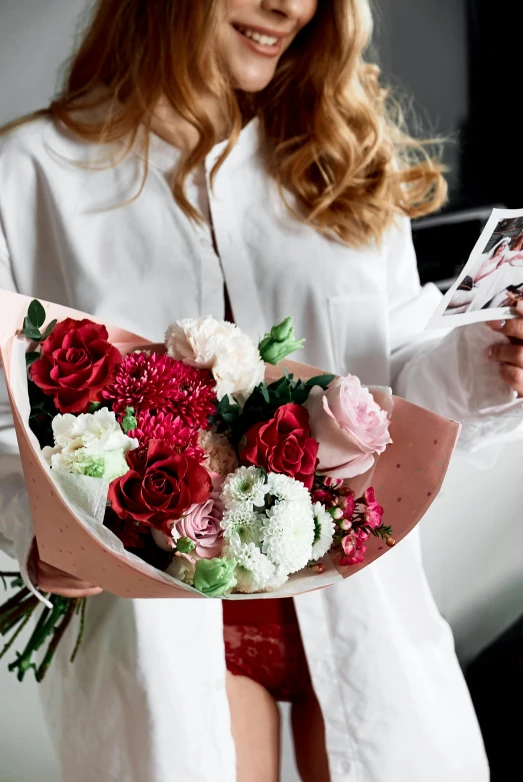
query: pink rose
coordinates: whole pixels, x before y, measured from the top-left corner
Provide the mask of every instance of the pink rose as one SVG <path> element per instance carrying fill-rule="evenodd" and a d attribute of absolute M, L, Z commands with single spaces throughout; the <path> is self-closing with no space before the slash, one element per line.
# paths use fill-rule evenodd
<path fill-rule="evenodd" d="M 223 547 L 223 531 L 220 526 L 224 511 L 224 505 L 218 494 L 213 492 L 210 498 L 202 505 L 193 506 L 184 518 L 177 522 L 175 528 L 176 537 L 188 537 L 196 546 L 190 555 L 199 558 L 211 559 L 220 555 Z"/>
<path fill-rule="evenodd" d="M 208 500 L 201 504 L 194 504 L 187 512 L 184 517 L 173 524 L 170 535 L 154 529 L 153 534 L 156 545 L 165 550 L 171 550 L 175 548 L 177 540 L 183 537 L 189 538 L 196 546 L 186 558 L 191 561 L 203 558 L 210 559 L 220 555 L 223 547 L 223 531 L 220 527 L 224 512 L 224 504 L 220 497 L 223 484 L 223 478 L 215 473 L 210 473 L 213 485 L 213 489 Z"/>
<path fill-rule="evenodd" d="M 319 460 L 318 472 L 334 478 L 346 480 L 365 473 L 373 467 L 377 455 L 383 452 L 388 444 L 392 442 L 389 433 L 389 413 L 377 403 L 368 389 L 362 386 L 360 380 L 356 376 L 349 375 L 333 382 L 326 392 L 317 387 L 313 388 L 306 406 L 309 411 L 312 437 L 319 442 L 318 456 Z M 384 405 L 389 398 L 383 395 Z"/>

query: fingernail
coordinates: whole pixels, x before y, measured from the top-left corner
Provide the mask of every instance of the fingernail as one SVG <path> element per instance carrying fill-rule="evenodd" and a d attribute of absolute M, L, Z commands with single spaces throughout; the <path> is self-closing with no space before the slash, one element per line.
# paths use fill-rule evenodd
<path fill-rule="evenodd" d="M 497 330 L 501 330 L 505 327 L 506 323 L 506 320 L 502 320 L 500 321 L 494 321 L 489 324 L 493 329 Z"/>
<path fill-rule="evenodd" d="M 488 359 L 492 359 L 494 354 L 494 351 L 492 347 L 490 347 L 485 350 L 485 355 Z"/>

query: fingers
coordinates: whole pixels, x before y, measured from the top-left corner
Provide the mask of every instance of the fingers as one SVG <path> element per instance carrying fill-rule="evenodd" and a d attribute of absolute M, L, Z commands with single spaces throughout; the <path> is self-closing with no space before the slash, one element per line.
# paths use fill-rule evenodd
<path fill-rule="evenodd" d="M 55 568 L 39 560 L 36 566 L 36 582 L 40 590 L 72 599 L 95 596 L 101 593 L 102 589 Z"/>
<path fill-rule="evenodd" d="M 492 360 L 502 364 L 506 363 L 515 365 L 517 367 L 523 367 L 523 344 L 517 344 L 504 343 L 500 344 L 494 345 L 487 349 L 487 357 Z"/>
<path fill-rule="evenodd" d="M 523 396 L 523 344 L 513 344 L 506 343 L 494 345 L 487 349 L 487 355 L 490 360 L 500 364 L 499 370 L 501 379 L 517 392 L 518 396 Z"/>
<path fill-rule="evenodd" d="M 518 301 L 514 311 L 520 317 L 498 321 L 491 321 L 486 324 L 494 331 L 501 333 L 510 338 L 523 340 L 523 301 Z"/>
<path fill-rule="evenodd" d="M 518 396 L 523 397 L 523 368 L 509 364 L 502 364 L 500 367 L 500 378 L 518 393 Z"/>

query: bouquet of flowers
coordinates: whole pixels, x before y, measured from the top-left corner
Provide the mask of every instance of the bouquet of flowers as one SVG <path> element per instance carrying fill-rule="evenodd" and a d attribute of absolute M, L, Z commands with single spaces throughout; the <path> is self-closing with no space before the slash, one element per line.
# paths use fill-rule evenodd
<path fill-rule="evenodd" d="M 393 448 L 390 428 L 394 399 L 386 389 L 367 390 L 353 375 L 340 378 L 282 361 L 304 343 L 296 339 L 291 317 L 275 327 L 257 345 L 235 325 L 208 317 L 178 321 L 168 327 L 164 345 L 149 345 L 139 338 L 107 327 L 86 317 L 73 317 L 63 308 L 30 301 L 21 336 L 4 331 L 2 353 L 40 555 L 46 562 L 124 596 L 201 596 L 233 599 L 290 595 L 328 585 L 365 564 L 370 539 L 381 543 L 370 551 L 372 560 L 395 543 L 391 524 L 386 525 L 372 483 L 380 456 Z M 48 595 L 48 603 L 24 652 L 10 666 L 22 678 L 30 667 L 43 679 L 55 649 L 76 611 L 85 613 L 85 602 Z M 3 652 L 10 648 L 38 602 L 15 576 L 21 591 L 0 608 L 0 634 L 14 633 Z M 432 423 L 444 431 L 445 469 L 459 428 L 434 416 Z M 399 530 L 400 538 L 417 522 L 424 509 L 420 504 Z M 32 657 L 49 636 L 52 641 L 41 665 L 36 669 Z M 444 468 L 430 476 L 431 498 L 443 477 Z M 50 306 L 58 316 L 47 325 Z"/>

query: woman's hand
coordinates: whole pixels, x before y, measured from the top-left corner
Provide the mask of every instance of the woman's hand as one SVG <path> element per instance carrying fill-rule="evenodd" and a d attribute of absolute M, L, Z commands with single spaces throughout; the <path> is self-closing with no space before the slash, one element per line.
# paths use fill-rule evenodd
<path fill-rule="evenodd" d="M 515 309 L 520 317 L 504 321 L 494 321 L 487 324 L 492 329 L 498 333 L 502 333 L 510 339 L 510 343 L 492 345 L 487 351 L 488 358 L 500 365 L 500 378 L 517 392 L 519 397 L 523 397 L 523 301 L 518 301 Z"/>
<path fill-rule="evenodd" d="M 72 599 L 91 597 L 100 594 L 103 590 L 58 569 L 41 561 L 38 552 L 36 542 L 34 542 L 29 559 L 28 566 L 30 576 L 33 583 L 40 591 L 53 594 Z"/>

